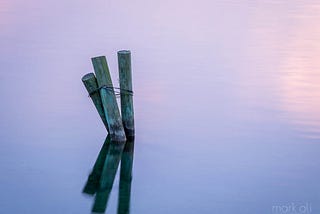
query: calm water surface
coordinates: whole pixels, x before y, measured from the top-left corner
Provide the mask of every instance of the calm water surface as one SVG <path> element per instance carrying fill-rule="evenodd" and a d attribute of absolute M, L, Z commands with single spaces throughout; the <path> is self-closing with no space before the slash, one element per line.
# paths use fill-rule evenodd
<path fill-rule="evenodd" d="M 261 214 L 282 213 L 274 210 L 274 206 L 288 206 L 293 203 L 298 207 L 311 206 L 309 213 L 320 213 L 320 38 L 320 2 L 315 0 L 276 1 L 272 0 L 186 1 L 135 1 L 77 0 L 62 1 L 50 0 L 43 1 L 1 0 L 0 5 L 0 94 L 2 99 L 0 107 L 0 163 L 1 213 L 90 213 L 93 199 L 80 194 L 106 136 L 106 131 L 80 80 L 84 74 L 92 71 L 90 57 L 106 54 L 115 86 L 118 85 L 116 51 L 130 48 L 132 55 L 136 132 L 131 201 L 131 213 L 175 214 L 180 213 Z M 119 179 L 117 175 L 106 213 L 116 213 Z M 295 213 L 308 213 L 301 210 Z"/>

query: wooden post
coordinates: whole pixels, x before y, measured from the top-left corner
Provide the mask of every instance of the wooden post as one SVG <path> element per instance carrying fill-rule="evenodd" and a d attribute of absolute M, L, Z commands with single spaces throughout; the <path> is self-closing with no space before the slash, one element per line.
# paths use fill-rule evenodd
<path fill-rule="evenodd" d="M 119 78 L 120 82 L 121 102 L 121 112 L 124 129 L 127 137 L 132 137 L 135 135 L 134 124 L 134 115 L 133 102 L 132 81 L 131 60 L 131 55 L 130 51 L 124 50 L 117 52 L 118 58 Z"/>
<path fill-rule="evenodd" d="M 123 151 L 121 159 L 120 178 L 119 191 L 118 204 L 118 208 L 117 213 L 120 214 L 129 214 L 130 212 L 131 187 L 132 175 L 133 160 L 134 152 L 134 138 L 129 138 L 126 143 Z"/>
<path fill-rule="evenodd" d="M 100 151 L 97 159 L 92 170 L 92 171 L 88 177 L 88 179 L 85 186 L 83 190 L 83 193 L 91 195 L 94 195 L 99 188 L 100 184 L 100 180 L 101 178 L 102 172 L 105 162 L 109 146 L 110 146 L 110 138 L 111 137 L 107 136 L 103 145 Z"/>
<path fill-rule="evenodd" d="M 106 209 L 108 200 L 111 192 L 115 177 L 118 168 L 125 142 L 117 142 L 111 141 L 107 152 L 106 159 L 104 164 L 102 173 L 100 181 L 100 186 L 96 194 L 94 204 L 92 210 L 92 212 L 100 213 L 104 213 Z"/>
<path fill-rule="evenodd" d="M 88 93 L 92 100 L 107 130 L 108 130 L 108 126 L 102 103 L 101 99 L 98 84 L 95 75 L 92 73 L 88 73 L 82 77 L 82 81 L 86 88 L 88 92 Z"/>
<path fill-rule="evenodd" d="M 126 142 L 126 138 L 119 110 L 114 92 L 113 86 L 107 63 L 105 56 L 98 57 L 92 58 L 93 67 L 97 78 L 98 86 L 100 89 L 100 94 L 104 111 L 108 125 L 110 135 L 112 141 L 122 142 Z"/>

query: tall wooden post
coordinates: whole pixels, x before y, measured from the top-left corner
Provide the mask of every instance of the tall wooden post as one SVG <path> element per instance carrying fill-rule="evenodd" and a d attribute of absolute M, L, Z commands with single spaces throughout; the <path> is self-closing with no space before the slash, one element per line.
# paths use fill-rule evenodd
<path fill-rule="evenodd" d="M 93 67 L 97 78 L 98 86 L 100 89 L 100 94 L 104 111 L 105 113 L 108 124 L 109 131 L 112 141 L 122 142 L 126 142 L 126 138 L 122 122 L 114 91 L 112 82 L 107 63 L 105 56 L 98 57 L 92 58 Z"/>
<path fill-rule="evenodd" d="M 123 150 L 122 156 L 121 159 L 120 178 L 119 191 L 118 204 L 118 208 L 117 213 L 120 214 L 129 214 L 130 212 L 131 187 L 132 177 L 133 158 L 134 154 L 134 138 L 128 138 L 128 139 Z"/>
<path fill-rule="evenodd" d="M 127 137 L 132 137 L 135 135 L 134 122 L 133 96 L 132 88 L 132 81 L 131 60 L 131 55 L 130 51 L 124 50 L 120 51 L 118 51 L 118 58 L 119 78 L 120 82 L 121 102 L 121 110 L 122 120 L 125 132 Z"/>
<path fill-rule="evenodd" d="M 98 85 L 95 75 L 92 73 L 88 73 L 82 77 L 82 81 L 86 88 L 88 92 L 88 93 L 92 100 L 107 130 L 108 130 L 108 126 L 102 103 L 100 95 L 100 91 Z"/>

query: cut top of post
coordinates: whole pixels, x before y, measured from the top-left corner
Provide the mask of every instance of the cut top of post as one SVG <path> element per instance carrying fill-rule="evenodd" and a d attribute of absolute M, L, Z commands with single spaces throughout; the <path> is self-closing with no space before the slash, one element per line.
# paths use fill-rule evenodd
<path fill-rule="evenodd" d="M 120 54 L 130 54 L 131 53 L 130 50 L 121 50 L 117 52 Z"/>
<path fill-rule="evenodd" d="M 82 81 L 85 85 L 89 94 L 89 95 L 97 90 L 97 86 L 95 82 L 95 75 L 93 73 L 89 73 L 87 74 L 82 77 Z"/>

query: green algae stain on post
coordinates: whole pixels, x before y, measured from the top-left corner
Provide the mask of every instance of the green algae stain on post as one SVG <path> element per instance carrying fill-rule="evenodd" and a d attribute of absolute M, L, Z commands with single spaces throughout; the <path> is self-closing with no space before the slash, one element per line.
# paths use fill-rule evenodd
<path fill-rule="evenodd" d="M 118 58 L 119 78 L 120 82 L 121 94 L 121 112 L 123 124 L 127 137 L 131 137 L 135 135 L 134 124 L 134 111 L 133 107 L 132 86 L 132 81 L 131 60 L 131 52 L 127 50 L 122 50 L 117 52 Z"/>
<path fill-rule="evenodd" d="M 97 78 L 98 86 L 100 89 L 100 94 L 104 110 L 108 124 L 109 131 L 112 141 L 125 142 L 126 138 L 121 118 L 119 109 L 117 103 L 109 70 L 105 56 L 100 56 L 92 58 L 93 67 Z"/>
<path fill-rule="evenodd" d="M 86 88 L 88 92 L 88 93 L 92 100 L 103 122 L 107 130 L 108 130 L 108 126 L 105 114 L 103 108 L 102 101 L 100 95 L 98 84 L 95 75 L 92 73 L 88 73 L 82 77 L 82 81 Z"/>

